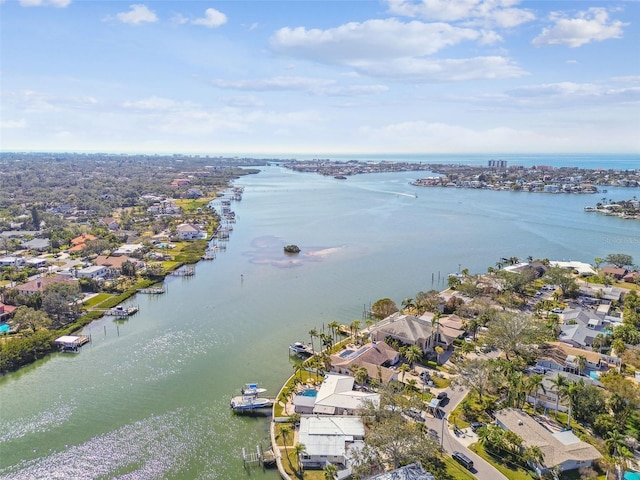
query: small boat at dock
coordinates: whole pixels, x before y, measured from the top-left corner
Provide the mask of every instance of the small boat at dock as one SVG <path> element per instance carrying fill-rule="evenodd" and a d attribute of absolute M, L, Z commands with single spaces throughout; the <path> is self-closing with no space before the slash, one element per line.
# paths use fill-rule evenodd
<path fill-rule="evenodd" d="M 106 311 L 105 314 L 107 316 L 124 317 L 132 315 L 138 312 L 139 308 L 138 306 L 124 307 L 119 305 Z"/>
<path fill-rule="evenodd" d="M 255 413 L 259 414 L 272 407 L 274 403 L 273 399 L 265 397 L 260 397 L 259 395 L 266 392 L 266 389 L 260 387 L 255 383 L 248 383 L 250 384 L 245 384 L 241 390 L 241 395 L 232 397 L 230 404 L 231 409 L 236 413 Z"/>
<path fill-rule="evenodd" d="M 313 355 L 313 351 L 312 347 L 301 342 L 295 342 L 289 346 L 289 350 L 295 353 L 305 355 Z"/>

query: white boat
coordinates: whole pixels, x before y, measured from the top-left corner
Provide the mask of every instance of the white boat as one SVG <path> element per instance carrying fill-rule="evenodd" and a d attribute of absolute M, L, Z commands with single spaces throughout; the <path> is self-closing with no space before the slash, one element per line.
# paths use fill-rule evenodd
<path fill-rule="evenodd" d="M 258 394 L 265 393 L 267 389 L 259 387 L 257 383 L 247 383 L 249 384 L 245 384 L 241 390 L 242 395 L 253 395 L 257 396 Z"/>
<path fill-rule="evenodd" d="M 289 346 L 289 349 L 294 352 L 300 354 L 312 355 L 313 351 L 312 347 L 301 342 L 295 342 Z"/>
<path fill-rule="evenodd" d="M 230 406 L 234 412 L 251 412 L 272 407 L 274 402 L 272 399 L 258 396 L 267 390 L 259 387 L 257 383 L 249 383 L 244 385 L 241 391 L 242 395 L 233 397 L 230 402 Z"/>

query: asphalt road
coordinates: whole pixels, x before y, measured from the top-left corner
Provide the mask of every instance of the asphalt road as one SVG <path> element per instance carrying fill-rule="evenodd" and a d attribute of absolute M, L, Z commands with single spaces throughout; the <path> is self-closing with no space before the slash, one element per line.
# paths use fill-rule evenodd
<path fill-rule="evenodd" d="M 436 418 L 430 416 L 426 418 L 425 423 L 427 428 L 435 430 L 437 433 L 444 451 L 450 455 L 453 451 L 458 451 L 463 453 L 474 462 L 474 467 L 471 473 L 481 480 L 506 480 L 508 479 L 490 464 L 463 445 L 456 436 L 453 431 L 447 420 L 450 412 L 463 400 L 467 393 L 467 389 L 462 389 L 458 387 L 445 389 L 448 395 L 448 402 L 444 403 L 441 408 L 444 412 L 444 419 Z"/>

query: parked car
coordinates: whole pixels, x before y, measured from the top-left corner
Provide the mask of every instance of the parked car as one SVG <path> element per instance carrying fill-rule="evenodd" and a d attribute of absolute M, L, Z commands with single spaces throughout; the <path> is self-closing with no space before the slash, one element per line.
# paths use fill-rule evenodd
<path fill-rule="evenodd" d="M 443 392 L 438 393 L 436 398 L 439 400 L 442 400 L 448 397 L 447 393 L 443 391 Z"/>
<path fill-rule="evenodd" d="M 484 424 L 480 422 L 472 422 L 470 426 L 472 431 L 475 433 L 476 432 L 481 428 L 485 425 Z"/>
<path fill-rule="evenodd" d="M 457 451 L 452 452 L 452 456 L 456 461 L 464 466 L 469 470 L 472 470 L 474 465 L 472 460 L 462 453 Z"/>

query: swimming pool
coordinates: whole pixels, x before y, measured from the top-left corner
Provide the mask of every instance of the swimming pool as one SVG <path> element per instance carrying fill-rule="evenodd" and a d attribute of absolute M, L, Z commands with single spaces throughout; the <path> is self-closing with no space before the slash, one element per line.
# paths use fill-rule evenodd
<path fill-rule="evenodd" d="M 306 389 L 299 393 L 303 396 L 310 397 L 316 397 L 318 392 L 314 389 Z"/>
<path fill-rule="evenodd" d="M 1 324 L 0 327 L 0 333 L 8 333 L 11 329 L 11 327 L 7 324 Z"/>
<path fill-rule="evenodd" d="M 589 371 L 589 375 L 592 379 L 599 380 L 600 376 L 600 373 L 596 371 Z"/>
<path fill-rule="evenodd" d="M 342 358 L 345 358 L 352 354 L 354 351 L 355 350 L 348 349 L 341 352 L 339 356 Z"/>
<path fill-rule="evenodd" d="M 640 480 L 640 472 L 636 472 L 628 471 L 626 472 L 625 473 L 623 479 L 626 480 Z"/>

